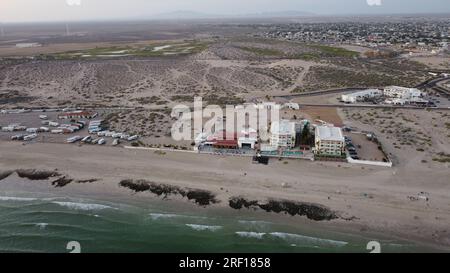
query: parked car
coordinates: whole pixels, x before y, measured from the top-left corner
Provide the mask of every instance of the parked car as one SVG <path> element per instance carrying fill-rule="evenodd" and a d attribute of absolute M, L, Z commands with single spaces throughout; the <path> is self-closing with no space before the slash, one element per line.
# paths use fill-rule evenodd
<path fill-rule="evenodd" d="M 32 134 L 30 135 L 24 136 L 24 141 L 29 141 L 34 139 L 37 138 L 37 134 Z"/>
<path fill-rule="evenodd" d="M 83 143 L 89 143 L 91 140 L 91 136 L 87 136 L 85 137 L 80 141 Z"/>
<path fill-rule="evenodd" d="M 79 141 L 83 138 L 79 136 L 75 136 L 67 139 L 67 143 L 74 143 Z"/>

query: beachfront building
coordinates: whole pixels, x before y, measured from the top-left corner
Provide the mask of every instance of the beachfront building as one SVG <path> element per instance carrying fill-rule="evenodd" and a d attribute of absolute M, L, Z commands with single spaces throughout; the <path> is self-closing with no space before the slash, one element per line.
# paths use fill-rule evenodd
<path fill-rule="evenodd" d="M 272 122 L 270 131 L 271 133 L 270 142 L 271 146 L 286 148 L 290 149 L 295 147 L 296 139 L 296 127 L 295 123 L 288 120 L 281 120 L 280 122 L 276 121 Z"/>
<path fill-rule="evenodd" d="M 195 147 L 210 147 L 220 149 L 255 149 L 255 147 L 258 142 L 258 138 L 257 131 L 253 129 L 249 128 L 239 133 L 233 132 L 228 132 L 225 130 L 221 130 L 216 132 L 212 134 L 202 133 L 197 135 L 195 139 Z"/>
<path fill-rule="evenodd" d="M 345 94 L 341 96 L 341 100 L 345 103 L 355 103 L 367 100 L 381 97 L 383 95 L 383 91 L 376 89 L 366 89 L 368 90 L 364 90 L 357 92 L 349 94 Z"/>
<path fill-rule="evenodd" d="M 255 145 L 257 144 L 258 140 L 257 131 L 251 128 L 250 128 L 246 130 L 243 130 L 240 134 L 238 138 L 238 147 L 241 149 L 255 149 Z"/>
<path fill-rule="evenodd" d="M 404 101 L 405 103 L 410 102 L 423 97 L 423 93 L 418 89 L 414 88 L 410 88 L 395 86 L 389 86 L 385 88 L 383 92 L 384 96 L 389 99 L 398 99 Z"/>
<path fill-rule="evenodd" d="M 218 131 L 213 134 L 206 137 L 206 141 L 204 141 L 203 145 L 207 147 L 211 147 L 221 149 L 236 149 L 239 147 L 238 144 L 238 134 L 233 132 L 233 133 L 226 132 L 225 130 L 220 130 L 222 131 Z"/>
<path fill-rule="evenodd" d="M 315 154 L 321 156 L 328 156 L 337 157 L 341 156 L 345 154 L 345 140 L 341 128 L 329 126 L 317 126 L 315 130 Z"/>

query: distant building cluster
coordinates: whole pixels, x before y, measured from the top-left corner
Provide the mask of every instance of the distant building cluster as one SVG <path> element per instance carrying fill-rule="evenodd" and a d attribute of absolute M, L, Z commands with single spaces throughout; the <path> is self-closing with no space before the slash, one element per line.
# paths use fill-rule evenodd
<path fill-rule="evenodd" d="M 345 103 L 372 102 L 376 102 L 380 101 L 386 104 L 397 105 L 404 105 L 408 104 L 421 105 L 428 106 L 429 101 L 423 99 L 424 93 L 418 89 L 414 88 L 401 87 L 397 86 L 388 86 L 382 90 L 376 89 L 372 89 L 364 90 L 348 94 L 341 95 L 341 101 Z"/>
<path fill-rule="evenodd" d="M 315 155 L 322 157 L 345 158 L 345 141 L 343 135 L 342 129 L 322 121 L 320 126 L 313 124 L 308 120 L 292 120 L 282 119 L 270 122 L 269 127 L 258 130 L 253 128 L 249 128 L 236 132 L 229 131 L 222 129 L 208 133 L 204 132 L 197 134 L 194 142 L 196 149 L 205 152 L 211 152 L 239 154 L 257 154 L 263 156 L 298 158 L 302 158 L 307 150 L 312 157 Z M 275 107 L 276 103 L 263 103 L 255 107 L 260 108 L 267 108 Z M 286 104 L 282 108 L 299 109 L 298 104 Z"/>
<path fill-rule="evenodd" d="M 367 89 L 369 90 L 365 90 L 349 94 L 345 94 L 341 96 L 341 100 L 346 103 L 355 103 L 365 101 L 373 98 L 377 98 L 382 96 L 384 92 L 378 89 Z"/>
<path fill-rule="evenodd" d="M 413 52 L 424 51 L 433 51 L 436 53 L 442 51 L 448 51 L 448 43 L 450 40 L 450 22 L 447 20 L 441 20 L 438 18 L 415 18 L 415 20 L 411 19 L 406 19 L 400 22 L 367 22 L 365 23 L 360 21 L 350 22 L 316 23 L 298 23 L 273 25 L 269 31 L 258 35 L 267 38 L 319 43 L 330 43 L 353 44 L 372 47 L 389 46 L 394 45 L 413 50 Z"/>

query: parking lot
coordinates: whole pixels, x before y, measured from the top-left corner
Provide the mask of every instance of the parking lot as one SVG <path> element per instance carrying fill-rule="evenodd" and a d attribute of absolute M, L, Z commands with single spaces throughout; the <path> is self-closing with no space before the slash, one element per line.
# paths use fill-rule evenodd
<path fill-rule="evenodd" d="M 378 144 L 373 141 L 369 140 L 365 134 L 352 132 L 349 132 L 344 135 L 350 139 L 353 146 L 347 146 L 348 151 L 354 148 L 360 160 L 378 161 L 382 162 L 385 157 L 382 151 L 378 148 Z"/>
<path fill-rule="evenodd" d="M 8 132 L 9 131 L 0 130 L 0 140 L 7 141 L 11 141 L 13 136 L 21 136 L 22 138 L 18 140 L 27 143 L 37 142 L 56 143 L 66 143 L 70 142 L 75 143 L 88 136 L 92 137 L 85 143 L 89 143 L 93 140 L 92 144 L 100 144 L 113 145 L 113 143 L 119 145 L 119 140 L 114 141 L 112 132 L 110 135 L 104 135 L 100 137 L 95 134 L 89 134 L 88 127 L 91 120 L 81 118 L 73 120 L 69 119 L 58 119 L 58 115 L 62 112 L 28 112 L 24 113 L 18 113 L 0 114 L 0 127 L 4 128 L 10 125 L 20 125 L 29 129 L 32 128 L 37 128 L 39 131 L 34 138 L 29 141 L 24 141 L 22 137 L 34 134 L 23 130 Z M 76 124 L 76 122 L 82 122 L 86 125 L 73 133 L 51 133 L 50 130 L 55 130 L 62 126 L 68 126 L 72 124 Z M 54 126 L 48 125 L 48 122 L 53 122 L 58 123 L 58 126 Z M 130 143 L 125 138 L 121 143 Z M 101 113 L 95 120 L 102 119 Z M 46 128 L 50 131 L 43 131 L 39 128 Z M 97 141 L 103 138 L 105 142 L 99 142 Z M 41 116 L 46 116 L 46 118 L 39 117 Z"/>

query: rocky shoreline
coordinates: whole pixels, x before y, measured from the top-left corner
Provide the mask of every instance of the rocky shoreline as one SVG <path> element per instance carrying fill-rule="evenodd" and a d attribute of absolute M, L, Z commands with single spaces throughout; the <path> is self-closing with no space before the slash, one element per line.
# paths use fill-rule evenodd
<path fill-rule="evenodd" d="M 73 182 L 78 183 L 91 183 L 99 180 L 98 179 L 76 180 L 60 173 L 56 170 L 52 171 L 45 170 L 27 169 L 19 169 L 15 170 L 11 170 L 5 171 L 0 172 L 0 181 L 7 178 L 15 172 L 20 178 L 22 178 L 34 181 L 39 181 L 37 180 L 44 181 L 46 180 L 55 179 L 50 181 L 52 186 L 59 188 L 64 187 Z"/>
<path fill-rule="evenodd" d="M 261 209 L 267 212 L 284 213 L 293 216 L 297 215 L 302 216 L 306 216 L 308 219 L 316 221 L 328 221 L 340 218 L 337 212 L 333 211 L 327 207 L 319 204 L 315 204 L 309 203 L 299 202 L 284 200 L 270 200 L 267 202 L 263 203 L 257 200 L 248 200 L 242 197 L 232 197 L 229 201 L 229 206 L 234 209 L 239 210 L 243 208 L 250 209 Z"/>
<path fill-rule="evenodd" d="M 193 200 L 197 204 L 201 206 L 207 206 L 211 204 L 216 204 L 220 202 L 220 201 L 216 199 L 216 195 L 208 191 L 204 190 L 197 189 L 183 188 L 176 186 L 161 184 L 149 181 L 143 180 L 138 180 L 126 179 L 128 180 L 123 180 L 118 184 L 122 187 L 124 187 L 134 191 L 135 192 L 150 192 L 158 196 L 163 196 L 164 199 L 171 195 L 178 195 L 189 200 Z"/>
<path fill-rule="evenodd" d="M 250 200 L 243 197 L 232 197 L 228 199 L 228 204 L 230 208 L 237 210 L 244 209 L 260 209 L 267 212 L 282 213 L 293 216 L 304 216 L 311 220 L 318 221 L 328 221 L 341 218 L 338 213 L 323 205 L 303 202 L 299 202 L 287 200 L 277 200 L 271 199 L 265 202 L 257 200 Z M 145 192 L 149 192 L 166 200 L 170 195 L 186 198 L 198 205 L 203 207 L 220 203 L 220 200 L 216 198 L 216 194 L 209 191 L 200 189 L 184 188 L 177 186 L 153 182 L 142 179 L 135 180 L 131 179 L 126 179 L 119 182 L 119 186 L 131 190 L 136 193 Z M 77 180 L 61 173 L 56 170 L 50 171 L 46 170 L 26 169 L 18 169 L 0 172 L 0 181 L 15 173 L 21 178 L 35 181 L 39 180 L 44 181 L 50 181 L 51 185 L 57 188 L 61 188 L 73 183 L 78 183 L 82 184 L 95 182 L 99 179 L 91 179 Z"/>

